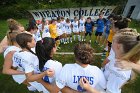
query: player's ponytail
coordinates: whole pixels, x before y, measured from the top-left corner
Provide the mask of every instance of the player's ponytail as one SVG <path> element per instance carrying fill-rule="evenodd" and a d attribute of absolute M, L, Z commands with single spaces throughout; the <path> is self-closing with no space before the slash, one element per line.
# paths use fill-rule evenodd
<path fill-rule="evenodd" d="M 39 60 L 39 68 L 41 72 L 45 64 L 48 60 L 52 59 L 52 55 L 51 57 L 53 47 L 55 47 L 55 40 L 52 38 L 46 37 L 36 43 L 36 54 Z"/>
<path fill-rule="evenodd" d="M 114 23 L 115 28 L 121 29 L 126 28 L 128 27 L 129 23 L 130 21 L 131 23 L 131 20 L 127 18 L 123 18 L 122 20 L 119 20 Z"/>
<path fill-rule="evenodd" d="M 20 23 L 15 20 L 10 18 L 10 19 L 7 20 L 8 27 L 11 32 L 14 30 L 18 30 L 20 25 L 21 27 L 22 25 Z"/>
<path fill-rule="evenodd" d="M 28 46 L 27 44 L 28 42 L 32 42 L 32 38 L 33 36 L 31 34 L 27 33 L 20 33 L 22 34 L 18 34 L 16 37 L 16 40 L 18 44 L 21 48 L 25 48 L 33 54 L 36 55 Z"/>
<path fill-rule="evenodd" d="M 13 31 L 8 31 L 7 34 L 7 38 L 9 46 L 10 45 L 14 45 L 14 42 L 16 42 L 16 37 L 18 33 L 19 35 L 19 31 L 15 31 L 11 32 Z"/>
<path fill-rule="evenodd" d="M 135 63 L 139 61 L 140 59 L 140 34 L 136 32 L 123 32 L 116 34 L 114 37 L 115 41 L 116 39 L 118 43 L 121 44 L 122 44 L 123 48 L 123 50 L 124 56 L 122 58 L 126 60 L 128 60 Z"/>
<path fill-rule="evenodd" d="M 83 64 L 90 64 L 93 60 L 93 49 L 90 45 L 90 44 L 85 42 L 81 42 L 77 44 L 74 49 L 74 53 L 77 61 Z"/>

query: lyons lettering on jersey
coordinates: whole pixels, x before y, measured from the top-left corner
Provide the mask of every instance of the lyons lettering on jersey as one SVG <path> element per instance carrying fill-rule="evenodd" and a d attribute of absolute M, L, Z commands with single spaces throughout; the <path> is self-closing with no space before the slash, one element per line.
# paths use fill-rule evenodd
<path fill-rule="evenodd" d="M 94 83 L 94 77 L 82 76 L 78 76 L 74 75 L 73 78 L 73 83 L 79 83 L 80 79 L 83 77 L 84 77 L 88 80 L 90 85 L 93 85 Z M 87 91 L 85 90 L 79 85 L 78 84 L 77 89 L 78 91 L 82 92 Z"/>

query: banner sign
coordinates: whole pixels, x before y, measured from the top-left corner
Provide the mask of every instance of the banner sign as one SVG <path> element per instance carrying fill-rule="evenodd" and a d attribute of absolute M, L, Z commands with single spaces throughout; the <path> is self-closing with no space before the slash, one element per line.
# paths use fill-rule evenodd
<path fill-rule="evenodd" d="M 102 12 L 104 16 L 104 18 L 105 18 L 111 14 L 116 7 L 117 6 L 98 6 L 96 7 L 90 7 L 74 8 L 54 9 L 36 10 L 29 10 L 30 14 L 31 13 L 35 20 L 41 20 L 42 18 L 46 18 L 47 20 L 56 19 L 58 17 L 64 16 L 62 17 L 66 18 L 73 19 L 75 16 L 79 18 L 82 16 L 86 17 L 84 18 L 91 17 L 93 21 L 94 20 L 95 20 L 97 19 L 100 12 L 102 11 Z"/>

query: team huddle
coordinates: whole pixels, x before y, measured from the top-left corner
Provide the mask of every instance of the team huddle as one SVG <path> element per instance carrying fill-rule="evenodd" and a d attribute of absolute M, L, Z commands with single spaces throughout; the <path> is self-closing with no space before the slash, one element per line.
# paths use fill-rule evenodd
<path fill-rule="evenodd" d="M 140 34 L 134 29 L 128 27 L 130 20 L 117 15 L 112 14 L 106 19 L 104 19 L 102 14 L 100 14 L 96 22 L 92 22 L 90 16 L 86 20 L 82 16 L 78 22 L 77 17 L 74 17 L 74 21 L 72 22 L 68 19 L 64 20 L 64 17 L 58 17 L 57 20 L 52 19 L 50 24 L 44 18 L 41 22 L 41 24 L 34 22 L 29 22 L 29 26 L 26 32 L 23 27 L 20 23 L 13 19 L 7 19 L 9 30 L 7 34 L 1 43 L 4 47 L 2 49 L 0 48 L 4 55 L 4 59 L 3 72 L 5 74 L 12 75 L 13 80 L 18 83 L 26 85 L 29 91 L 37 91 L 41 93 L 86 93 L 121 93 L 121 88 L 130 80 L 135 76 L 134 71 L 140 72 L 139 66 L 140 62 Z M 58 48 L 59 44 L 67 44 L 74 41 L 76 40 L 80 41 L 74 45 L 74 50 L 75 62 L 70 64 L 66 64 L 62 67 L 62 63 L 55 60 L 53 58 Z M 94 51 L 91 45 L 92 35 L 95 24 L 96 26 L 95 39 L 94 43 L 102 46 L 104 44 L 105 47 L 107 47 L 108 55 L 104 61 L 101 68 L 90 64 L 96 59 L 93 55 Z M 90 37 L 90 42 L 85 42 L 88 34 Z M 131 64 L 128 66 L 124 65 L 126 64 Z M 104 36 L 104 41 L 102 40 Z"/>

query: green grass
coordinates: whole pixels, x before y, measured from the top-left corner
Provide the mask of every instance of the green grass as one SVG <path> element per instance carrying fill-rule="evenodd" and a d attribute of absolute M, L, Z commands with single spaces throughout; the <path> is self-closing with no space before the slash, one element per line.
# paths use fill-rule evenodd
<path fill-rule="evenodd" d="M 4 75 L 0 73 L 0 93 L 29 93 L 26 87 L 27 86 L 21 85 L 20 85 L 14 82 L 11 76 L 7 75 Z M 125 85 L 123 88 L 123 92 L 121 93 L 139 93 L 140 85 L 140 76 L 134 83 Z M 62 62 L 63 65 L 67 63 L 73 63 L 75 62 L 74 55 L 56 55 L 55 54 L 54 59 L 60 62 Z M 0 40 L 2 40 L 2 38 L 6 35 L 6 31 L 8 30 L 6 22 L 6 20 L 0 20 Z M 61 49 L 62 50 L 58 50 L 58 52 L 72 52 L 74 47 L 74 45 L 78 42 L 74 42 L 66 45 L 60 45 Z M 91 64 L 98 66 L 99 68 L 101 65 L 101 61 L 102 63 L 101 59 L 104 57 L 99 56 L 95 56 L 94 63 Z M 135 21 L 133 21 L 130 25 L 130 27 L 136 28 L 140 33 L 140 23 L 139 23 Z M 94 38 L 95 38 L 93 34 L 92 40 L 93 38 L 92 45 L 93 49 L 94 47 L 95 52 L 102 52 L 102 49 L 96 45 L 94 45 Z M 3 56 L 1 53 L 0 58 L 0 71 L 1 71 L 3 64 Z M 25 26 L 28 22 L 28 21 L 24 19 L 19 19 L 21 20 L 17 20 Z M 88 37 L 87 40 L 89 39 Z"/>

